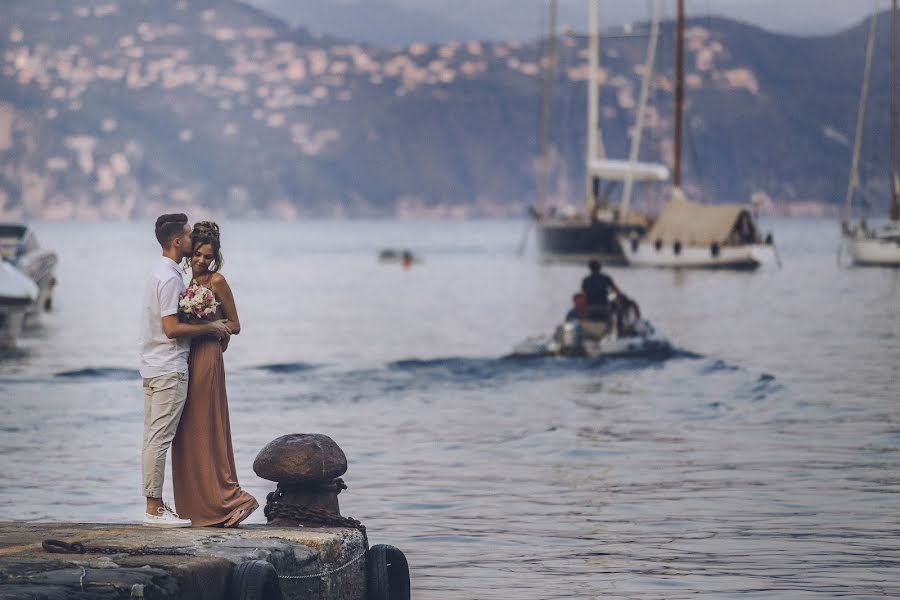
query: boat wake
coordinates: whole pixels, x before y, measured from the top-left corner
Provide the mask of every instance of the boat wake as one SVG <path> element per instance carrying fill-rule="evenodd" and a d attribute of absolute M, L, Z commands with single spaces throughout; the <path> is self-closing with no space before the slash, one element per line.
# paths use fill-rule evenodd
<path fill-rule="evenodd" d="M 300 361 L 257 365 L 229 370 L 229 387 L 234 386 L 235 395 L 250 396 L 262 389 L 277 390 L 274 394 L 291 403 L 299 400 L 332 402 L 344 400 L 361 401 L 411 393 L 427 396 L 433 391 L 467 391 L 502 388 L 510 385 L 588 378 L 594 381 L 598 378 L 615 377 L 632 372 L 670 370 L 680 381 L 738 374 L 747 370 L 743 367 L 680 348 L 669 348 L 664 352 L 623 356 L 577 357 L 552 356 L 532 357 L 527 356 L 410 358 L 372 365 L 344 367 L 337 364 L 318 364 Z M 0 386 L 43 384 L 56 385 L 104 382 L 135 382 L 141 380 L 137 369 L 105 366 L 60 371 L 50 376 L 11 375 L 0 378 Z M 783 388 L 772 374 L 748 372 L 750 378 L 739 376 L 739 381 L 733 382 L 735 397 L 755 401 L 767 398 Z"/>
<path fill-rule="evenodd" d="M 114 380 L 129 379 L 133 380 L 141 377 L 139 371 L 135 369 L 112 367 L 85 367 L 87 368 L 65 371 L 56 373 L 54 377 L 72 379 L 116 379 Z"/>
<path fill-rule="evenodd" d="M 301 373 L 315 370 L 321 366 L 319 365 L 302 362 L 289 362 L 287 363 L 279 363 L 260 365 L 256 369 L 272 373 L 280 374 Z"/>

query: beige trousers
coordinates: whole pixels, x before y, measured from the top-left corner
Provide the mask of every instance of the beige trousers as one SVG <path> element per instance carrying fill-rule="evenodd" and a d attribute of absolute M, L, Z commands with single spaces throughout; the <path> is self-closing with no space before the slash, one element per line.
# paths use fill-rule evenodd
<path fill-rule="evenodd" d="M 175 435 L 186 402 L 188 386 L 188 373 L 171 373 L 155 377 L 143 379 L 144 403 L 144 428 L 142 452 L 142 480 L 143 496 L 153 498 L 161 498 L 164 480 L 167 452 Z"/>

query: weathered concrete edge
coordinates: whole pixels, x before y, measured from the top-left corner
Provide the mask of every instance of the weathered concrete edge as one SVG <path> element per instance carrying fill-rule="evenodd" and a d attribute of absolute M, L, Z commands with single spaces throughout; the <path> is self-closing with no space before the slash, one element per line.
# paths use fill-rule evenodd
<path fill-rule="evenodd" d="M 74 593 L 84 598 L 129 598 L 133 593 L 162 598 L 223 598 L 234 565 L 244 560 L 259 559 L 273 563 L 280 576 L 308 576 L 336 570 L 356 558 L 355 562 L 337 572 L 314 578 L 281 580 L 285 598 L 334 599 L 362 600 L 365 596 L 365 539 L 359 531 L 352 529 L 312 528 L 273 528 L 265 526 L 247 526 L 234 530 L 211 528 L 164 530 L 143 527 L 139 525 L 0 522 L 0 599 L 29 597 L 49 599 L 67 597 Z M 82 555 L 48 554 L 40 546 L 42 540 L 50 538 L 82 542 L 91 552 Z"/>

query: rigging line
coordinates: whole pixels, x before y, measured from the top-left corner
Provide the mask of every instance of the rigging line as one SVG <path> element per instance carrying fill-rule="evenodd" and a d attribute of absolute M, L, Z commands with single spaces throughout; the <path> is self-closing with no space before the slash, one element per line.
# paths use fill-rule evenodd
<path fill-rule="evenodd" d="M 652 12 L 652 21 L 650 39 L 644 65 L 644 69 L 634 129 L 634 133 L 629 154 L 629 170 L 626 177 L 624 189 L 622 194 L 621 217 L 627 219 L 632 193 L 634 178 L 631 168 L 638 160 L 645 119 L 646 107 L 650 89 L 649 88 L 654 72 L 659 30 L 660 8 L 661 0 L 656 0 Z"/>
<path fill-rule="evenodd" d="M 704 172 L 699 157 L 694 129 L 690 125 L 691 121 L 689 118 L 684 129 L 686 134 L 692 166 L 691 170 L 694 174 L 694 179 L 697 183 L 699 190 L 699 196 L 698 200 L 702 202 L 706 202 L 706 183 L 704 179 Z"/>
<path fill-rule="evenodd" d="M 558 172 L 556 173 L 557 189 L 557 195 L 561 192 L 559 184 L 561 181 L 566 188 L 569 179 L 568 167 L 569 163 L 568 159 L 572 135 L 572 108 L 573 98 L 571 82 L 568 77 L 569 60 L 571 56 L 570 35 L 567 27 L 560 36 L 560 40 L 567 43 L 560 43 L 557 55 L 558 65 L 556 72 L 557 85 L 560 92 L 560 118 L 558 123 L 559 139 L 556 150 Z"/>
<path fill-rule="evenodd" d="M 897 197 L 900 193 L 900 177 L 897 172 L 897 141 L 898 115 L 896 69 L 897 55 L 897 22 L 898 0 L 892 0 L 891 17 L 890 78 L 889 78 L 891 90 L 890 97 L 890 115 L 891 119 L 890 136 L 891 153 L 890 158 L 891 163 L 890 168 L 891 206 L 889 214 L 890 221 L 900 221 L 900 202 Z"/>
<path fill-rule="evenodd" d="M 557 33 L 556 28 L 557 0 L 550 0 L 549 7 L 548 47 L 543 82 L 543 97 L 541 115 L 540 166 L 538 184 L 538 211 L 542 212 L 546 201 L 548 177 L 548 160 L 550 127 L 551 107 L 555 66 L 556 66 L 556 43 Z"/>
<path fill-rule="evenodd" d="M 675 94 L 674 119 L 674 153 L 673 186 L 678 189 L 681 185 L 681 167 L 683 115 L 683 101 L 684 91 L 683 70 L 684 38 L 684 0 L 677 0 L 677 13 L 675 59 L 675 79 L 674 90 Z"/>
<path fill-rule="evenodd" d="M 602 96 L 604 92 L 609 92 L 606 80 L 602 85 L 598 85 L 598 91 L 595 104 L 597 111 L 597 119 L 595 124 L 596 138 L 596 150 L 594 158 L 606 158 L 606 152 L 603 135 L 602 121 L 603 117 L 601 108 L 603 105 Z M 604 38 L 610 39 L 609 33 L 604 36 L 601 30 L 602 17 L 600 7 L 599 0 L 592 2 L 596 7 L 597 11 L 594 18 L 597 28 L 597 46 L 595 54 L 597 62 L 597 76 L 603 69 Z M 612 73 L 612 61 L 610 61 L 610 66 L 607 72 L 608 75 Z"/>
<path fill-rule="evenodd" d="M 553 163 L 554 169 L 550 181 L 556 184 L 555 191 L 559 196 L 560 188 L 560 182 L 564 180 L 566 172 L 566 163 L 565 159 L 571 125 L 569 89 L 567 76 L 568 58 L 566 41 L 568 37 L 568 33 L 561 22 L 559 26 L 560 31 L 556 53 L 556 68 L 554 72 L 555 89 L 558 90 L 555 98 L 559 107 L 555 124 L 557 143 L 549 145 L 548 152 L 552 150 L 555 159 Z"/>
<path fill-rule="evenodd" d="M 859 206 L 863 217 L 867 219 L 870 215 L 871 209 L 873 205 L 870 196 L 869 190 L 867 186 L 860 186 L 857 190 L 857 203 Z"/>
<path fill-rule="evenodd" d="M 697 133 L 691 124 L 694 118 L 682 116 L 682 126 L 687 142 L 692 168 L 688 171 L 693 173 L 693 179 L 696 181 L 699 194 L 698 200 L 704 203 L 707 199 L 705 175 L 699 156 L 698 150 Z M 708 27 L 711 31 L 711 22 L 709 14 L 707 14 L 708 23 Z M 682 62 L 686 59 L 686 52 L 682 51 Z M 698 94 L 694 94 L 695 101 Z"/>
<path fill-rule="evenodd" d="M 693 179 L 696 181 L 698 190 L 698 200 L 702 202 L 708 202 L 710 199 L 707 188 L 710 182 L 705 179 L 706 173 L 701 162 L 698 149 L 700 145 L 699 139 L 699 131 L 691 124 L 695 121 L 695 117 L 683 117 L 684 122 L 682 126 L 686 135 L 692 167 L 689 171 L 693 173 Z M 709 4 L 707 1 L 707 13 L 705 17 L 707 28 L 711 32 L 713 27 L 711 15 L 709 13 Z M 695 110 L 694 114 L 702 114 L 702 110 Z M 695 107 L 698 94 L 694 93 Z M 687 55 L 685 51 L 682 58 L 686 61 Z M 715 180 L 713 181 L 714 190 L 717 186 Z M 696 118 L 702 122 L 702 117 L 697 117 Z M 702 93 L 699 97 L 703 98 Z M 686 21 L 684 26 L 687 27 Z"/>
<path fill-rule="evenodd" d="M 672 65 L 672 57 L 670 52 L 671 42 L 668 36 L 668 29 L 661 24 L 671 20 L 671 14 L 668 9 L 668 3 L 663 1 L 663 12 L 660 19 L 661 25 L 658 44 L 661 48 L 656 62 L 666 65 Z M 656 128 L 652 128 L 652 137 L 654 150 L 653 159 L 664 164 L 668 163 L 669 155 L 662 151 L 666 135 L 658 121 Z M 663 117 L 662 110 L 667 110 L 669 105 L 663 86 L 653 84 L 654 102 L 658 119 Z M 669 72 L 667 67 L 665 73 L 659 68 L 659 75 L 664 78 Z"/>
<path fill-rule="evenodd" d="M 585 149 L 585 208 L 589 215 L 594 216 L 599 202 L 598 193 L 598 180 L 592 173 L 591 164 L 597 158 L 605 155 L 600 127 L 600 101 L 601 91 L 597 76 L 600 66 L 599 5 L 599 0 L 588 0 L 588 75 L 586 84 L 587 126 Z"/>
<path fill-rule="evenodd" d="M 543 70 L 546 51 L 546 21 L 545 0 L 536 0 L 535 5 L 537 9 L 537 28 L 538 34 L 535 46 L 535 62 Z M 542 77 L 535 77 L 536 91 L 535 95 L 537 99 L 535 121 L 539 125 L 535 130 L 535 145 L 539 158 L 542 141 L 542 133 L 541 120 L 543 113 L 543 105 L 544 101 L 543 94 L 544 85 Z M 543 200 L 540 196 L 540 182 L 541 172 L 539 163 L 535 163 L 535 183 L 536 187 L 534 208 L 542 212 L 543 208 L 541 205 Z"/>
<path fill-rule="evenodd" d="M 864 122 L 870 75 L 875 34 L 875 29 L 877 13 L 877 0 L 873 0 L 873 6 L 868 33 L 865 67 L 863 77 L 863 83 L 859 103 L 853 153 L 844 210 L 844 218 L 849 219 L 851 213 L 853 194 L 859 183 L 858 167 L 860 150 L 862 139 L 862 130 Z"/>

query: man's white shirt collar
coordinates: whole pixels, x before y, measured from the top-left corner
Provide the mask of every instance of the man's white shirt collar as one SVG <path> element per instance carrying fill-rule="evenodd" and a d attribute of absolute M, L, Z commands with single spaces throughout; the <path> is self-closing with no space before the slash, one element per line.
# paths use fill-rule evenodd
<path fill-rule="evenodd" d="M 180 270 L 179 263 L 177 263 L 171 259 L 165 256 L 161 256 L 163 264 L 178 272 L 180 276 L 182 274 Z"/>

